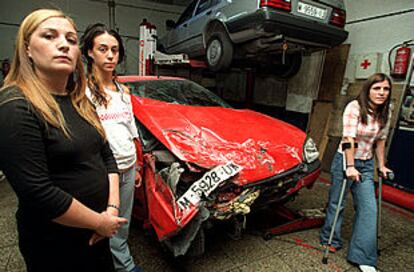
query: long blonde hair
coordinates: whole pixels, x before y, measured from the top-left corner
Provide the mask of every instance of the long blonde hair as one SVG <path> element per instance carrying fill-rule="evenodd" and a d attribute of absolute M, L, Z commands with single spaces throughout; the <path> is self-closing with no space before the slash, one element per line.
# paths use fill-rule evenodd
<path fill-rule="evenodd" d="M 50 18 L 55 17 L 63 18 L 69 21 L 76 30 L 76 25 L 72 19 L 59 10 L 49 9 L 40 9 L 30 13 L 23 21 L 16 36 L 16 48 L 13 61 L 9 72 L 4 81 L 4 87 L 17 86 L 26 98 L 41 115 L 48 124 L 59 129 L 68 137 L 70 136 L 64 117 L 58 104 L 53 96 L 36 74 L 29 57 L 27 53 L 27 49 L 31 36 L 41 23 Z M 105 138 L 105 134 L 102 126 L 92 105 L 89 101 L 85 94 L 86 81 L 80 50 L 76 62 L 75 71 L 70 75 L 67 84 L 67 89 L 70 95 L 72 103 L 78 113 L 89 123 L 98 130 L 99 134 Z"/>

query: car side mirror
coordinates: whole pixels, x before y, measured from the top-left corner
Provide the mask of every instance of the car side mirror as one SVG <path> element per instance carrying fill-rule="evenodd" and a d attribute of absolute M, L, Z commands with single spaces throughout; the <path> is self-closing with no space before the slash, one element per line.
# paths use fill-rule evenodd
<path fill-rule="evenodd" d="M 168 19 L 170 20 L 166 20 L 166 27 L 167 31 L 172 30 L 170 29 L 174 29 L 176 24 L 174 20 Z"/>

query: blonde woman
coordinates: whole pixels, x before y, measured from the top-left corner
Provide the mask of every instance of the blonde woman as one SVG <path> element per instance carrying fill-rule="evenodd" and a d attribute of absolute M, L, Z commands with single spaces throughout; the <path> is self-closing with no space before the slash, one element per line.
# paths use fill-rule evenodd
<path fill-rule="evenodd" d="M 66 271 L 113 271 L 108 239 L 103 237 L 111 237 L 127 220 L 113 215 L 107 212 L 108 206 L 120 204 L 117 190 L 112 189 L 118 187 L 118 170 L 101 125 L 92 106 L 84 93 L 86 82 L 81 61 L 75 24 L 71 19 L 58 10 L 41 9 L 33 12 L 24 19 L 17 34 L 15 56 L 4 86 L 0 93 L 0 166 L 14 190 L 19 200 L 19 206 L 16 214 L 19 237 L 19 247 L 29 272 Z"/>

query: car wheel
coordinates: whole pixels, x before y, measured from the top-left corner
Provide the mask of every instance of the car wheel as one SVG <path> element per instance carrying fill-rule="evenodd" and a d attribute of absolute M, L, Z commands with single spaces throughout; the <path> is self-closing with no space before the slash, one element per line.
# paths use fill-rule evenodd
<path fill-rule="evenodd" d="M 225 70 L 229 67 L 232 61 L 233 55 L 233 45 L 230 39 L 227 34 L 223 31 L 219 31 L 212 34 L 207 44 L 206 53 L 206 57 L 209 68 L 213 71 Z"/>
<path fill-rule="evenodd" d="M 277 56 L 278 60 L 273 63 L 260 67 L 259 68 L 259 73 L 269 74 L 274 75 L 280 78 L 287 79 L 292 77 L 296 75 L 299 71 L 301 67 L 302 61 L 302 54 L 300 53 L 294 53 L 292 54 L 287 54 L 285 57 L 285 62 L 283 65 L 281 57 L 283 56 L 279 55 Z"/>

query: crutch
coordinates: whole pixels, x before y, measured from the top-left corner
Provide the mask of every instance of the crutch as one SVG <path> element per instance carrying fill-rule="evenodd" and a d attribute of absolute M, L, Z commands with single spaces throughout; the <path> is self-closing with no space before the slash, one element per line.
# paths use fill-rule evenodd
<path fill-rule="evenodd" d="M 381 229 L 381 222 L 382 216 L 381 218 L 382 210 L 382 185 L 383 177 L 381 172 L 379 170 L 378 172 L 378 210 L 377 229 L 377 252 L 379 256 L 380 254 L 380 249 Z M 385 178 L 390 181 L 392 181 L 394 178 L 394 173 L 392 172 L 388 172 L 386 177 Z"/>
<path fill-rule="evenodd" d="M 323 257 L 322 261 L 323 265 L 328 263 L 328 259 L 329 251 L 332 241 L 336 225 L 339 215 L 340 209 L 342 204 L 346 189 L 347 182 L 346 171 L 346 161 L 345 150 L 350 148 L 352 144 L 348 143 L 342 143 L 341 147 L 343 152 L 343 173 L 344 177 L 340 194 L 337 208 L 335 214 L 333 223 L 332 223 L 330 235 L 328 241 Z M 355 142 L 355 147 L 356 149 L 357 145 Z"/>

